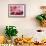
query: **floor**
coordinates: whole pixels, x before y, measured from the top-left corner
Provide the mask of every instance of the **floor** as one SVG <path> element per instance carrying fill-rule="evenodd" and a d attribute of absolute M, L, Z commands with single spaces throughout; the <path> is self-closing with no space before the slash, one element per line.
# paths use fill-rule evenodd
<path fill-rule="evenodd" d="M 17 46 L 46 46 L 46 44 L 42 45 L 37 45 L 29 44 L 31 45 L 27 44 L 22 44 L 24 45 L 14 45 Z"/>

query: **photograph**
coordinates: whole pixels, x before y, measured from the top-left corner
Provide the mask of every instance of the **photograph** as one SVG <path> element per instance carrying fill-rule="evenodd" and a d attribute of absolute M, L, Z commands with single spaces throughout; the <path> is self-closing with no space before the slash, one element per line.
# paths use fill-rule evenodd
<path fill-rule="evenodd" d="M 8 16 L 13 17 L 24 17 L 25 15 L 25 4 L 9 4 L 8 7 Z"/>

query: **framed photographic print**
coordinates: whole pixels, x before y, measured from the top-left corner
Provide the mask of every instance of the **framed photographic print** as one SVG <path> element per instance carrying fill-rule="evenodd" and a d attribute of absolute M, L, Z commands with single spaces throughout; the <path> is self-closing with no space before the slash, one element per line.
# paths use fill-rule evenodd
<path fill-rule="evenodd" d="M 25 10 L 26 12 L 25 8 L 25 4 L 8 4 L 8 16 L 11 17 L 25 17 L 25 13 L 26 15 Z"/>

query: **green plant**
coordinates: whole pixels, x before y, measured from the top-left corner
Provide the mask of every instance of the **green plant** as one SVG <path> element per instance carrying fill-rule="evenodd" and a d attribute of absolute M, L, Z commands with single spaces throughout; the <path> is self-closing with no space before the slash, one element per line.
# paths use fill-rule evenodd
<path fill-rule="evenodd" d="M 43 14 L 36 16 L 36 19 L 40 21 L 46 20 L 46 14 Z"/>
<path fill-rule="evenodd" d="M 12 36 L 16 36 L 18 32 L 15 26 L 6 26 L 5 32 L 6 36 L 8 36 L 10 39 Z"/>

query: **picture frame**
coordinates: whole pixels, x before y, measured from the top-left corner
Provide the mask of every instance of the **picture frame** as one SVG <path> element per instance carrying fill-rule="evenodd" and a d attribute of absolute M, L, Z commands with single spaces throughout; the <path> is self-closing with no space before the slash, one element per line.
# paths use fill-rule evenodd
<path fill-rule="evenodd" d="M 8 17 L 25 17 L 26 13 L 26 5 L 24 4 L 8 4 Z"/>

